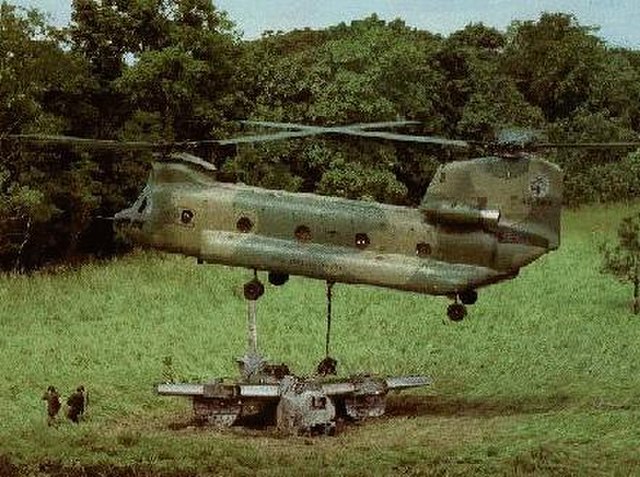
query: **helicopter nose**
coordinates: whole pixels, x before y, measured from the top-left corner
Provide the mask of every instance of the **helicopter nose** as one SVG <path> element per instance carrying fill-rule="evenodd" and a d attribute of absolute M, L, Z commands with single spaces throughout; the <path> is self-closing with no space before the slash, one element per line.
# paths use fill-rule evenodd
<path fill-rule="evenodd" d="M 116 213 L 113 218 L 114 226 L 116 230 L 125 233 L 137 229 L 141 229 L 143 225 L 140 215 L 135 213 L 132 209 L 125 209 Z"/>
<path fill-rule="evenodd" d="M 113 218 L 114 222 L 116 226 L 123 226 L 131 224 L 132 220 L 130 209 L 126 209 L 116 213 Z"/>

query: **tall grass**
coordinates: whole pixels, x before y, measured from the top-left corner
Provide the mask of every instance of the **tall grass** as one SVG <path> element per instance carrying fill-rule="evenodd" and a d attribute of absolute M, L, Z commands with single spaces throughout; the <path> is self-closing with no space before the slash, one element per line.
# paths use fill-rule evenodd
<path fill-rule="evenodd" d="M 76 465 L 135 465 L 153 472 L 233 473 L 239 475 L 261 473 L 361 474 L 410 472 L 462 474 L 528 473 L 553 474 L 625 472 L 640 469 L 640 411 L 640 318 L 630 313 L 630 290 L 598 272 L 597 243 L 614 237 L 618 221 L 639 205 L 592 207 L 564 213 L 562 248 L 522 270 L 518 279 L 481 290 L 479 300 L 463 323 L 450 323 L 444 315 L 448 300 L 370 287 L 335 285 L 331 351 L 343 375 L 359 372 L 391 374 L 424 373 L 435 378 L 432 388 L 390 398 L 390 417 L 350 429 L 337 438 L 308 441 L 240 431 L 219 432 L 179 427 L 191 415 L 187 400 L 156 397 L 152 388 L 169 373 L 182 380 L 204 380 L 213 376 L 236 376 L 235 358 L 245 353 L 246 309 L 241 286 L 250 276 L 249 271 L 200 264 L 183 257 L 141 252 L 109 263 L 91 263 L 76 269 L 55 269 L 28 276 L 7 275 L 0 278 L 0 452 L 30 470 L 43 462 L 57 462 L 67 470 Z M 310 374 L 324 353 L 325 291 L 323 282 L 293 277 L 283 288 L 270 287 L 258 303 L 259 347 L 272 361 L 285 362 L 298 374 Z M 50 383 L 67 394 L 82 383 L 90 394 L 88 419 L 78 427 L 63 422 L 56 428 L 47 428 L 41 395 Z"/>

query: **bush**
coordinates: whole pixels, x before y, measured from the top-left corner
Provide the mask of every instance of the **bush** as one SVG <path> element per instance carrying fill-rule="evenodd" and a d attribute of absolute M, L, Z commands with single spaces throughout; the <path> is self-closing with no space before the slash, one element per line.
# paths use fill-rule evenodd
<path fill-rule="evenodd" d="M 628 155 L 621 161 L 595 166 L 582 172 L 572 173 L 567 173 L 564 180 L 564 202 L 571 207 L 587 203 L 600 202 L 614 202 L 631 200 L 640 197 L 640 150 Z"/>

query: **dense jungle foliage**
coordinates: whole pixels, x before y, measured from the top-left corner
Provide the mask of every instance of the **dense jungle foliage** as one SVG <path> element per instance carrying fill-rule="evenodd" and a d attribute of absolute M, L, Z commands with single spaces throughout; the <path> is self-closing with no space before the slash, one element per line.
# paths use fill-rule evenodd
<path fill-rule="evenodd" d="M 596 28 L 580 25 L 574 17 L 561 13 L 544 13 L 535 21 L 515 21 L 504 31 L 474 23 L 446 37 L 408 27 L 402 19 L 386 22 L 375 16 L 321 30 L 264 33 L 259 40 L 243 41 L 229 17 L 207 0 L 74 0 L 71 22 L 66 28 L 53 28 L 42 14 L 3 2 L 0 8 L 0 153 L 0 263 L 4 269 L 30 269 L 54 259 L 70 260 L 85 252 L 110 253 L 113 247 L 106 218 L 127 204 L 139 193 L 152 158 L 140 153 L 44 147 L 28 149 L 5 137 L 10 134 L 31 133 L 61 134 L 104 139 L 170 140 L 220 138 L 242 133 L 235 119 L 246 118 L 328 125 L 408 118 L 422 122 L 412 133 L 487 140 L 502 126 L 535 127 L 553 141 L 611 141 L 635 139 L 640 131 L 640 51 L 610 47 L 598 37 Z M 357 140 L 313 139 L 241 147 L 223 163 L 229 176 L 249 184 L 403 204 L 417 204 L 439 162 L 461 158 L 459 151 Z M 618 200 L 640 196 L 640 154 L 610 150 L 548 153 L 564 169 L 567 205 Z M 225 154 L 208 152 L 209 160 Z"/>

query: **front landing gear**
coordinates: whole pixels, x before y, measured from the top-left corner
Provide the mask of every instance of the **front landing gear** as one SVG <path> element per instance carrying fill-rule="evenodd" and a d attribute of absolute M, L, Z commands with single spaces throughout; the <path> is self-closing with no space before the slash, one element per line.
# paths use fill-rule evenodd
<path fill-rule="evenodd" d="M 252 301 L 256 301 L 263 295 L 265 290 L 263 285 L 255 275 L 254 278 L 245 284 L 243 290 L 245 299 Z"/>
<path fill-rule="evenodd" d="M 473 290 L 466 290 L 461 292 L 460 292 L 458 296 L 461 302 L 466 305 L 472 305 L 476 303 L 478 296 L 478 295 L 477 291 Z"/>
<path fill-rule="evenodd" d="M 447 316 L 453 321 L 459 321 L 463 320 L 467 313 L 466 305 L 457 302 L 449 305 L 447 309 Z"/>
<path fill-rule="evenodd" d="M 247 302 L 247 353 L 242 357 L 238 361 L 243 378 L 248 382 L 259 379 L 263 372 L 266 361 L 258 352 L 257 335 L 256 301 L 264 294 L 264 286 L 258 278 L 257 271 L 254 270 L 254 277 L 244 285 L 244 295 Z"/>

